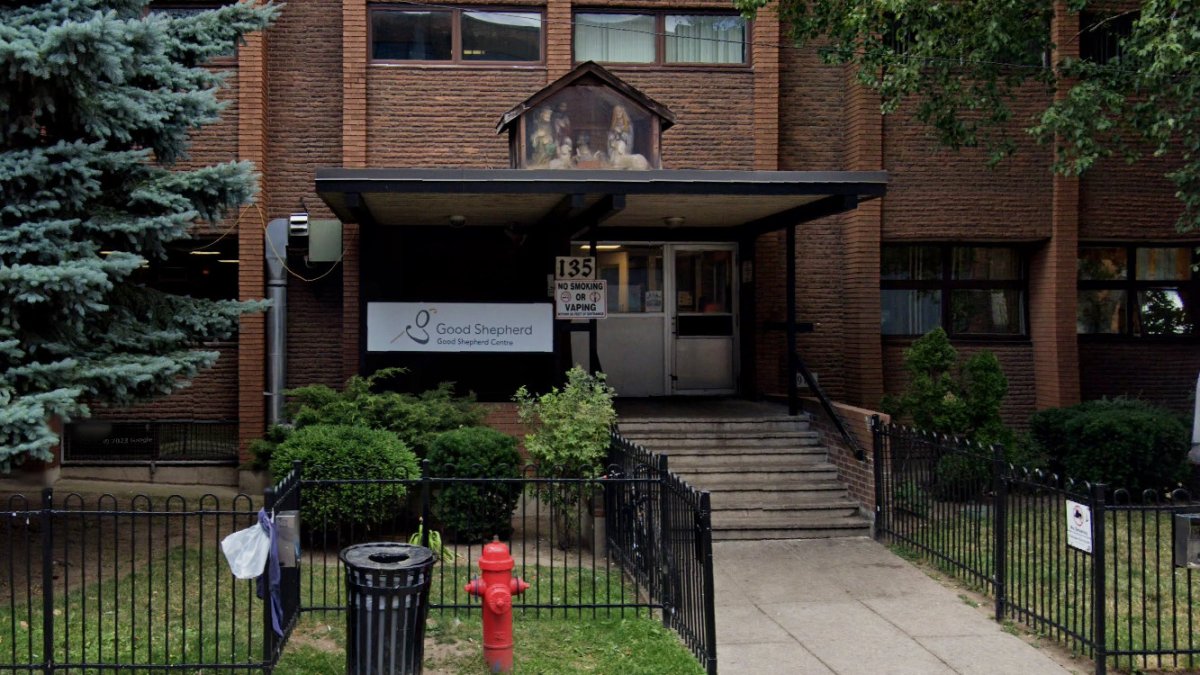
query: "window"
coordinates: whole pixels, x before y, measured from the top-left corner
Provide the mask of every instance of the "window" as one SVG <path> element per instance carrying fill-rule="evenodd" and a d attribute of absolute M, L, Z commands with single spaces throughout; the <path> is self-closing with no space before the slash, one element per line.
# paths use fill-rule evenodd
<path fill-rule="evenodd" d="M 1122 54 L 1124 40 L 1132 35 L 1134 22 L 1138 19 L 1138 12 L 1127 12 L 1115 15 L 1105 15 L 1084 11 L 1080 16 L 1081 31 L 1080 42 L 1080 59 L 1102 64 L 1119 61 Z"/>
<path fill-rule="evenodd" d="M 1020 250 L 1013 247 L 928 245 L 884 246 L 881 253 L 881 328 L 884 335 L 921 335 L 941 325 L 952 336 L 1020 337 L 1026 334 L 1026 279 L 1024 258 Z"/>
<path fill-rule="evenodd" d="M 226 236 L 219 239 L 190 239 L 172 243 L 167 246 L 165 259 L 151 261 L 137 273 L 136 280 L 152 288 L 169 293 L 213 300 L 238 299 L 238 270 L 239 266 L 237 241 L 235 237 Z"/>
<path fill-rule="evenodd" d="M 373 60 L 464 63 L 528 63 L 542 61 L 542 15 L 537 12 L 509 10 L 420 10 L 373 8 L 371 12 L 371 56 Z"/>
<path fill-rule="evenodd" d="M 713 64 L 726 65 L 747 63 L 747 23 L 741 16 L 717 14 L 613 13 L 592 12 L 575 14 L 574 43 L 575 60 L 612 63 L 649 64 Z"/>
<path fill-rule="evenodd" d="M 608 281 L 608 313 L 661 313 L 664 307 L 663 282 L 663 247 L 659 245 L 624 245 L 606 244 L 598 246 L 597 253 L 598 278 Z M 586 255 L 590 247 L 586 244 L 579 244 L 580 255 Z"/>
<path fill-rule="evenodd" d="M 1121 245 L 1088 245 L 1080 247 L 1078 261 L 1077 333 L 1085 335 L 1118 335 L 1148 337 L 1196 335 L 1200 314 L 1200 275 L 1196 271 L 1197 260 L 1192 246 L 1133 246 Z"/>

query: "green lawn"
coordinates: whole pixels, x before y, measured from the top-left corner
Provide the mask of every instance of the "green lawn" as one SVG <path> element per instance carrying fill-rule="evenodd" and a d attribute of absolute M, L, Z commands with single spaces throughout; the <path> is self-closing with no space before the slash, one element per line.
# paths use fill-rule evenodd
<path fill-rule="evenodd" d="M 621 618 L 591 619 L 536 618 L 518 615 L 514 623 L 514 667 L 516 672 L 535 674 L 581 673 L 623 675 L 701 674 L 704 670 L 674 634 L 663 628 L 660 621 L 646 616 Z M 428 620 L 424 662 L 427 675 L 489 673 L 482 657 L 481 622 L 476 612 L 471 617 L 457 618 L 450 615 L 431 615 Z M 278 666 L 278 672 L 299 675 L 341 675 L 345 669 L 344 641 L 345 625 L 342 616 L 331 616 L 324 621 L 313 615 L 304 617 L 293 635 Z"/>
<path fill-rule="evenodd" d="M 1109 651 L 1153 651 L 1200 650 L 1200 571 L 1172 567 L 1172 516 L 1166 512 L 1109 510 L 1105 527 L 1106 643 Z M 1092 556 L 1068 548 L 1065 541 L 1066 511 L 1064 501 L 1056 496 L 1015 496 L 1009 509 L 1007 598 L 1042 619 L 1012 608 L 1014 618 L 1025 621 L 1036 632 L 1062 640 L 1074 648 L 1062 627 L 1089 636 L 1093 628 L 1091 582 Z M 932 547 L 953 560 L 966 561 L 991 575 L 994 542 L 990 508 L 928 500 L 919 513 L 904 514 L 901 527 L 908 537 Z M 1127 670 L 1193 670 L 1200 666 L 1200 656 L 1110 657 L 1110 665 Z M 976 590 L 991 591 L 971 574 L 900 541 L 895 547 L 905 555 L 926 558 L 941 570 L 964 580 Z"/>
<path fill-rule="evenodd" d="M 55 604 L 55 659 L 61 663 L 132 663 L 165 664 L 250 663 L 262 660 L 262 603 L 254 597 L 253 582 L 233 580 L 219 551 L 177 548 L 164 552 L 155 563 L 134 569 L 132 564 L 110 579 L 58 593 Z M 645 609 L 516 610 L 517 663 L 521 673 L 701 673 L 697 661 L 674 634 L 662 628 L 661 622 Z M 524 572 L 532 587 L 519 601 L 548 604 L 633 602 L 638 596 L 615 568 L 529 566 Z M 433 611 L 429 618 L 426 654 L 429 673 L 487 672 L 482 663 L 479 611 Z M 340 611 L 306 613 L 285 650 L 281 673 L 341 673 L 344 668 L 344 617 Z M 42 611 L 40 603 L 11 609 L 9 598 L 0 599 L 0 665 L 42 662 Z M 340 564 L 305 564 L 302 576 L 303 604 L 319 601 L 332 606 L 344 603 Z M 447 603 L 468 602 L 461 588 L 478 570 L 464 562 L 435 566 L 430 601 Z"/>

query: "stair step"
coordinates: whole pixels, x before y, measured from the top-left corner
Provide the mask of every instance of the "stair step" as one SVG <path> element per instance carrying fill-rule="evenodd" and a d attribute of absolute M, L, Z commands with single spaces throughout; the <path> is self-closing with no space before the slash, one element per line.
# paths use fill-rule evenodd
<path fill-rule="evenodd" d="M 713 541 L 775 540 L 790 539 L 813 539 L 855 537 L 869 537 L 871 533 L 869 524 L 865 523 L 860 526 L 840 528 L 804 528 L 714 531 L 712 535 Z"/>
<path fill-rule="evenodd" d="M 823 491 L 817 490 L 771 491 L 754 492 L 750 491 L 711 492 L 711 506 L 713 510 L 724 510 L 750 508 L 759 508 L 765 510 L 807 508 L 829 508 L 842 507 L 857 509 L 859 504 L 847 496 L 845 490 L 832 489 Z"/>
<path fill-rule="evenodd" d="M 723 517 L 730 517 L 735 516 L 748 518 L 786 516 L 802 520 L 807 520 L 811 518 L 830 518 L 853 517 L 858 516 L 859 512 L 858 505 L 854 503 L 815 503 L 799 505 L 795 504 L 788 505 L 782 504 L 754 506 L 725 506 L 713 505 L 713 515 L 719 514 Z"/>
<path fill-rule="evenodd" d="M 811 422 L 812 417 L 808 415 L 784 416 L 746 417 L 621 417 L 618 423 L 620 427 L 636 427 L 655 426 L 689 428 L 699 427 L 708 428 L 733 427 L 764 428 L 764 426 L 777 425 L 782 426 L 807 423 Z"/>
<path fill-rule="evenodd" d="M 672 464 L 677 457 L 700 456 L 739 456 L 762 455 L 777 455 L 801 457 L 827 457 L 829 448 L 817 443 L 794 446 L 771 446 L 767 445 L 753 446 L 730 446 L 711 443 L 705 445 L 667 446 L 657 445 L 647 449 L 658 454 L 667 454 Z"/>
<path fill-rule="evenodd" d="M 708 454 L 704 455 L 669 455 L 668 466 L 675 471 L 702 472 L 723 471 L 738 472 L 811 470 L 822 465 L 829 465 L 823 454 L 802 456 L 787 454 L 736 454 Z"/>
<path fill-rule="evenodd" d="M 744 436 L 725 439 L 698 434 L 692 437 L 654 437 L 634 436 L 626 437 L 629 441 L 656 452 L 667 452 L 679 449 L 721 447 L 731 449 L 750 449 L 762 447 L 793 448 L 820 446 L 822 440 L 819 435 L 752 437 Z"/>
<path fill-rule="evenodd" d="M 788 433 L 813 431 L 809 422 L 800 422 L 780 423 L 765 425 L 711 425 L 699 423 L 633 424 L 618 422 L 618 431 L 623 435 L 687 433 L 700 433 L 717 436 L 734 436 L 745 433 Z"/>
<path fill-rule="evenodd" d="M 737 511 L 713 512 L 712 517 L 713 531 L 746 530 L 829 529 L 836 530 L 853 529 L 867 526 L 869 521 L 856 513 L 845 514 L 813 512 Z"/>
<path fill-rule="evenodd" d="M 776 430 L 752 428 L 741 429 L 724 432 L 698 429 L 693 426 L 683 429 L 641 429 L 627 430 L 619 427 L 620 435 L 629 438 L 672 438 L 723 438 L 753 440 L 760 438 L 821 438 L 821 432 L 808 429 L 786 429 Z"/>
<path fill-rule="evenodd" d="M 845 486 L 838 481 L 835 474 L 831 473 L 777 475 L 773 473 L 753 474 L 690 474 L 682 471 L 679 476 L 698 489 L 714 492 L 831 489 L 845 490 Z"/>

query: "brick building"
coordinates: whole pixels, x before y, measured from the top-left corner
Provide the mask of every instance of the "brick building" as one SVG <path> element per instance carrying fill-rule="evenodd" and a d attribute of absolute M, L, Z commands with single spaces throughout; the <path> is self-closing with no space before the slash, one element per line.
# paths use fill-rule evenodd
<path fill-rule="evenodd" d="M 1124 393 L 1186 409 L 1200 358 L 1195 339 L 1197 281 L 1190 269 L 1196 240 L 1174 232 L 1179 206 L 1159 164 L 1105 163 L 1080 180 L 1050 175 L 1051 149 L 1020 138 L 1016 158 L 990 171 L 981 152 L 942 151 L 906 114 L 880 116 L 878 100 L 844 69 L 822 65 L 815 47 L 792 47 L 771 9 L 744 23 L 723 2 L 519 0 L 499 6 L 470 2 L 418 5 L 360 0 L 305 0 L 288 4 L 276 25 L 213 66 L 231 70 L 225 117 L 196 135 L 192 162 L 252 159 L 263 174 L 259 203 L 224 225 L 210 257 L 180 255 L 165 280 L 244 299 L 264 297 L 275 247 L 263 238 L 268 223 L 307 211 L 313 244 L 294 237 L 287 243 L 285 385 L 340 384 L 349 376 L 388 364 L 412 367 L 414 389 L 448 378 L 494 402 L 493 423 L 512 424 L 508 396 L 521 380 L 545 385 L 570 363 L 595 357 L 627 396 L 718 393 L 757 397 L 787 392 L 787 230 L 795 233 L 795 320 L 812 328 L 796 337 L 799 353 L 832 398 L 868 408 L 903 385 L 902 352 L 916 334 L 944 325 L 962 352 L 988 348 L 998 354 L 1011 384 L 1005 414 L 1018 425 L 1035 409 Z M 99 412 L 101 422 L 178 420 L 233 437 L 240 448 L 262 434 L 269 418 L 267 315 L 245 317 L 236 342 L 222 345 L 219 365 L 173 396 L 135 408 Z M 464 353 L 398 351 L 372 343 L 367 315 L 391 306 L 407 315 L 378 317 L 394 344 L 422 306 L 457 302 L 449 312 L 517 303 L 552 334 L 534 351 Z M 608 316 L 595 327 L 548 319 L 554 258 L 593 248 L 608 289 Z M 569 170 L 536 147 L 538 135 L 570 139 Z M 1031 88 L 1018 105 L 1016 120 L 1044 105 L 1048 94 Z M 1079 17 L 1063 11 L 1052 27 L 1059 39 L 1077 34 Z M 632 131 L 620 152 L 612 132 L 624 126 Z M 188 3 L 163 3 L 166 11 L 188 10 Z M 595 96 L 564 98 L 574 88 Z M 1055 39 L 1071 51 L 1079 41 Z"/>

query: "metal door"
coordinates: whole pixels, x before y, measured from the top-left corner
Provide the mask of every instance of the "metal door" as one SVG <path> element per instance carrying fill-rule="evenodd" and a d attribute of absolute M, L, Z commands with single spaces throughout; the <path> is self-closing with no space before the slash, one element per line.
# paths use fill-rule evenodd
<path fill-rule="evenodd" d="M 670 392 L 682 395 L 727 394 L 736 393 L 737 361 L 737 307 L 736 248 L 732 245 L 700 244 L 668 245 L 669 311 L 671 326 L 667 349 L 671 355 Z"/>

